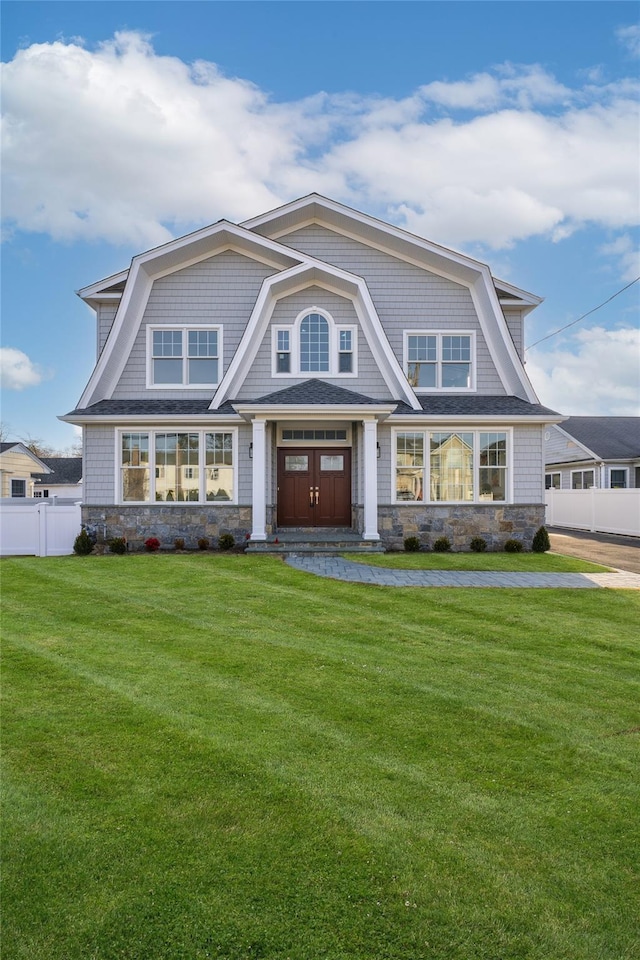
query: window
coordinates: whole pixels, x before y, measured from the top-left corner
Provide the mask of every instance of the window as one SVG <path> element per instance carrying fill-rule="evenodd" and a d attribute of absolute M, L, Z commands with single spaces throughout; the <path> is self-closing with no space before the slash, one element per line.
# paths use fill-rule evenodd
<path fill-rule="evenodd" d="M 626 468 L 612 468 L 610 471 L 610 489 L 625 489 L 627 486 L 627 472 Z"/>
<path fill-rule="evenodd" d="M 148 332 L 150 365 L 148 386 L 161 387 L 208 386 L 217 384 L 219 379 L 220 347 L 221 332 L 219 328 L 206 327 L 169 329 L 150 327 Z"/>
<path fill-rule="evenodd" d="M 181 432 L 152 431 L 144 432 L 122 432 L 121 437 L 121 496 L 123 502 L 154 502 L 179 503 L 235 500 L 234 453 L 235 433 L 231 431 L 208 431 L 194 430 Z"/>
<path fill-rule="evenodd" d="M 272 328 L 272 376 L 312 377 L 323 374 L 330 377 L 356 376 L 356 358 L 357 326 L 337 325 L 329 314 L 316 308 L 301 312 L 293 325 L 277 325 Z"/>
<path fill-rule="evenodd" d="M 315 430 L 311 429 L 282 429 L 282 441 L 299 441 L 303 440 L 328 441 L 347 441 L 347 431 L 343 429 L 332 429 L 328 430 L 322 429 Z"/>
<path fill-rule="evenodd" d="M 545 489 L 561 489 L 561 474 L 558 472 L 552 473 L 545 474 Z"/>
<path fill-rule="evenodd" d="M 474 350 L 475 346 L 473 334 L 426 333 L 408 332 L 405 336 L 405 371 L 410 384 L 418 391 L 435 390 L 467 391 L 474 389 Z"/>
<path fill-rule="evenodd" d="M 396 440 L 395 500 L 441 502 L 506 501 L 509 496 L 509 433 L 495 432 L 444 430 L 429 432 L 397 432 Z"/>
<path fill-rule="evenodd" d="M 11 478 L 11 498 L 26 498 L 27 492 L 27 483 L 26 479 Z"/>
<path fill-rule="evenodd" d="M 594 470 L 585 470 L 581 471 L 572 471 L 571 476 L 571 486 L 573 490 L 582 489 L 588 489 L 595 486 L 594 474 Z"/>
<path fill-rule="evenodd" d="M 34 498 L 49 498 L 49 489 L 36 489 L 33 494 Z"/>

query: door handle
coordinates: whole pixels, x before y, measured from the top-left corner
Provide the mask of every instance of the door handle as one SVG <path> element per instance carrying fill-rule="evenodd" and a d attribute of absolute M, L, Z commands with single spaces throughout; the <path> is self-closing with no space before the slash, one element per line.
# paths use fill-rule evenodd
<path fill-rule="evenodd" d="M 310 486 L 309 491 L 309 503 L 310 507 L 314 507 L 314 488 Z"/>
<path fill-rule="evenodd" d="M 316 487 L 315 490 L 315 505 L 318 505 L 319 501 L 319 487 Z"/>

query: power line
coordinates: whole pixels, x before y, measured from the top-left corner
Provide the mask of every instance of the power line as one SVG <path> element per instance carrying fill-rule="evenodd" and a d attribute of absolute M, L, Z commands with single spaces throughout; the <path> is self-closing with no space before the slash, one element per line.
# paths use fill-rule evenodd
<path fill-rule="evenodd" d="M 542 342 L 551 338 L 570 327 L 576 324 L 603 307 L 640 280 L 640 275 L 615 293 L 602 303 L 588 311 L 588 312 L 555 331 L 529 345 L 524 351 L 528 350 Z"/>

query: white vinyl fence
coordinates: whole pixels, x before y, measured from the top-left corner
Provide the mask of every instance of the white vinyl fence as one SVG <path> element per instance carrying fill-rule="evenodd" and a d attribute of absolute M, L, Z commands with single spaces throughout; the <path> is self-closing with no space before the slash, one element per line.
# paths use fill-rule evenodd
<path fill-rule="evenodd" d="M 632 489 L 608 489 L 593 488 L 585 490 L 559 490 L 553 489 L 545 491 L 547 525 L 632 536 L 640 536 L 640 488 Z"/>
<path fill-rule="evenodd" d="M 81 508 L 79 503 L 59 505 L 40 500 L 25 499 L 20 501 L 3 499 L 0 503 L 0 556 L 21 555 L 50 556 L 59 556 L 73 553 L 74 542 L 81 529 Z"/>

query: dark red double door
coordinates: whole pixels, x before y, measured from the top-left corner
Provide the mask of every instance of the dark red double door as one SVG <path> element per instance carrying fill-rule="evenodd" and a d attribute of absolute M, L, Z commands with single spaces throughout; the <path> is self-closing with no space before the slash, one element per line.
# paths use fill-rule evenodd
<path fill-rule="evenodd" d="M 326 527 L 351 526 L 351 449 L 301 449 L 278 449 L 278 526 Z"/>

